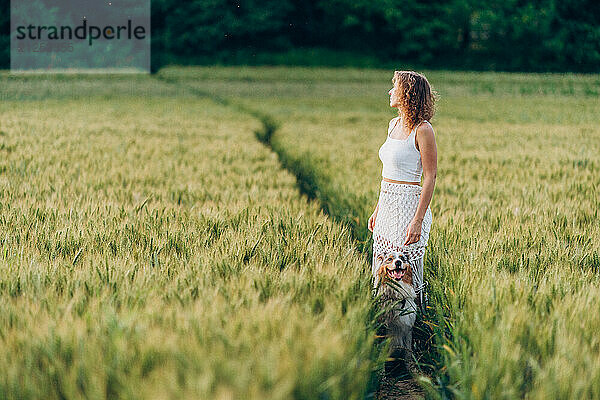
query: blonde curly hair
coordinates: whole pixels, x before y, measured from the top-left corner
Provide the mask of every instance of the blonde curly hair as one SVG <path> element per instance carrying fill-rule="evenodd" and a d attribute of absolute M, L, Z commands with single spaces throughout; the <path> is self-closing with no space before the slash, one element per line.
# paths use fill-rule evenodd
<path fill-rule="evenodd" d="M 394 89 L 398 95 L 399 104 L 398 111 L 399 116 L 404 116 L 403 123 L 410 131 L 424 120 L 429 120 L 435 115 L 435 103 L 439 97 L 438 93 L 432 88 L 427 79 L 423 74 L 412 71 L 395 71 L 392 81 L 394 86 Z"/>

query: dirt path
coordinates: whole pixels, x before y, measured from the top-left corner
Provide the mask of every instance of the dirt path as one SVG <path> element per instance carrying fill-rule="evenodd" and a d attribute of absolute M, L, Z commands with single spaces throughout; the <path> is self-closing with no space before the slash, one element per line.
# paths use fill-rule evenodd
<path fill-rule="evenodd" d="M 375 395 L 375 400 L 390 400 L 394 399 L 407 400 L 420 400 L 425 399 L 425 395 L 418 383 L 411 378 L 398 378 L 388 377 L 384 374 L 382 374 L 379 388 Z"/>

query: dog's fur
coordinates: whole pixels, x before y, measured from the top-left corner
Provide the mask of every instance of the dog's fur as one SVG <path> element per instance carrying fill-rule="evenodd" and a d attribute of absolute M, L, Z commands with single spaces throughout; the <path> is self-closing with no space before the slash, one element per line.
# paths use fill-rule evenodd
<path fill-rule="evenodd" d="M 406 367 L 412 363 L 412 329 L 415 323 L 417 306 L 416 301 L 417 296 L 413 286 L 411 265 L 406 255 L 399 251 L 391 251 L 376 257 L 376 264 L 379 281 L 377 292 L 380 297 L 381 304 L 386 310 L 380 319 L 380 323 L 386 328 L 387 334 L 391 339 L 390 349 L 393 357 L 397 356 L 404 361 Z"/>

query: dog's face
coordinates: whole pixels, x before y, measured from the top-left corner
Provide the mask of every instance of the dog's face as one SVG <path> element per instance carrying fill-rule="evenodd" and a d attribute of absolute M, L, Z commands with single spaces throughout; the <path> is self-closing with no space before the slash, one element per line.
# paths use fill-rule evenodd
<path fill-rule="evenodd" d="M 390 279 L 398 282 L 402 281 L 408 284 L 412 285 L 412 270 L 407 256 L 400 251 L 393 250 L 377 257 L 377 261 L 379 266 L 377 273 L 381 282 L 385 282 L 386 279 Z"/>

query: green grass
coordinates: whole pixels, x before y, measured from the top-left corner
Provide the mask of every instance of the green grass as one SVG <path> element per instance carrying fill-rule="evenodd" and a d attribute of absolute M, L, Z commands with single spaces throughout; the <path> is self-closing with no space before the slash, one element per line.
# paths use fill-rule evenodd
<path fill-rule="evenodd" d="M 432 203 L 433 225 L 425 261 L 425 277 L 431 284 L 436 341 L 431 356 L 437 367 L 433 379 L 423 381 L 431 397 L 484 398 L 600 398 L 600 341 L 596 333 L 600 326 L 600 226 L 598 222 L 600 172 L 600 129 L 598 125 L 600 79 L 596 75 L 463 73 L 424 71 L 441 96 L 433 122 L 438 146 L 438 175 Z M 349 225 L 362 256 L 368 257 L 371 250 L 370 233 L 366 229 L 367 219 L 376 204 L 382 168 L 376 152 L 385 139 L 388 120 L 396 115 L 387 105 L 392 71 L 264 67 L 258 68 L 171 68 L 160 72 L 186 87 L 191 86 L 272 118 L 279 127 L 269 141 L 283 163 L 299 177 L 304 191 L 316 197 L 332 217 Z"/>
<path fill-rule="evenodd" d="M 282 169 L 276 155 L 254 138 L 261 125 L 257 119 L 150 77 L 112 76 L 39 76 L 15 77 L 1 73 L 0 130 L 0 398 L 200 398 L 223 399 L 237 398 L 276 399 L 302 398 L 361 399 L 366 392 L 373 359 L 369 266 L 354 249 L 349 231 L 323 214 L 318 205 L 299 195 L 294 176 Z"/>

